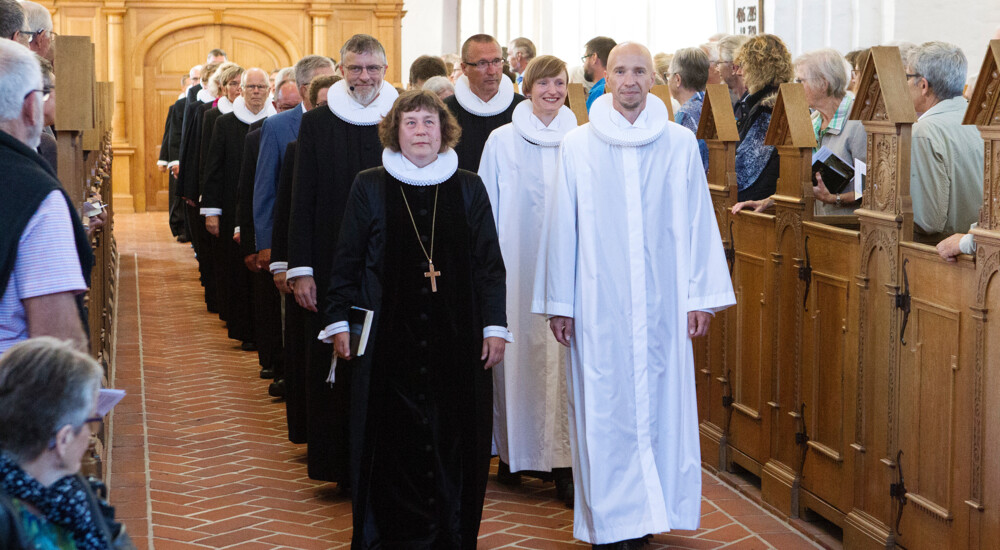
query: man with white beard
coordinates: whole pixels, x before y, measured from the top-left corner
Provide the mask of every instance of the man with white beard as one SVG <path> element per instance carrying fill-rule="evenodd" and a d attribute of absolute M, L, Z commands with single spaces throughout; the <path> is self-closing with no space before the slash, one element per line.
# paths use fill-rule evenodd
<path fill-rule="evenodd" d="M 545 272 L 536 282 L 533 311 L 551 316 L 550 326 L 557 340 L 570 348 L 570 420 L 575 494 L 574 535 L 598 548 L 631 549 L 645 545 L 645 535 L 675 529 L 692 530 L 698 527 L 701 505 L 701 475 L 692 338 L 706 334 L 712 314 L 736 303 L 695 135 L 671 121 L 664 103 L 648 93 L 653 84 L 653 62 L 647 48 L 635 43 L 616 45 L 609 56 L 607 82 L 612 92 L 597 99 L 591 107 L 589 123 L 568 133 L 562 143 L 556 182 L 543 230 L 538 270 Z"/>
<path fill-rule="evenodd" d="M 304 113 L 299 130 L 291 208 L 289 217 L 287 281 L 299 306 L 307 310 L 306 332 L 316 336 L 324 327 L 317 314 L 317 303 L 321 303 L 326 293 L 345 205 L 355 176 L 364 169 L 381 166 L 382 147 L 378 137 L 377 125 L 399 95 L 384 79 L 387 64 L 384 48 L 375 37 L 359 34 L 350 38 L 341 49 L 341 72 L 344 78 L 328 90 L 327 105 Z M 308 474 L 311 479 L 339 482 L 343 488 L 348 485 L 348 417 L 351 377 L 351 369 L 340 369 L 333 385 L 326 382 L 332 356 L 332 346 L 313 339 L 310 350 L 306 353 Z"/>

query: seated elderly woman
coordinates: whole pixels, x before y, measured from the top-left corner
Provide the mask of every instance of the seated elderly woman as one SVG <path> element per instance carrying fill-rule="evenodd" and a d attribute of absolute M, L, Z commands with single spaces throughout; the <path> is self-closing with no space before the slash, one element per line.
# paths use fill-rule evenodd
<path fill-rule="evenodd" d="M 735 62 L 743 76 L 749 95 L 745 101 L 745 114 L 738 124 L 740 141 L 736 154 L 736 166 L 739 201 L 768 199 L 775 192 L 779 169 L 778 153 L 775 147 L 763 144 L 780 84 L 792 81 L 794 71 L 790 53 L 782 40 L 775 35 L 762 34 L 749 39 L 739 50 Z"/>
<path fill-rule="evenodd" d="M 697 134 L 700 119 L 705 95 L 705 89 L 710 71 L 709 57 L 700 48 L 682 48 L 675 53 L 671 62 L 667 82 L 672 97 L 677 99 L 681 106 L 675 115 L 675 122 Z M 708 166 L 708 148 L 704 140 L 698 140 L 699 148 L 704 168 L 707 172 Z"/>
<path fill-rule="evenodd" d="M 122 526 L 113 521 L 113 509 L 96 497 L 88 482 L 78 473 L 92 433 L 100 428 L 102 419 L 96 414 L 102 371 L 97 362 L 68 343 L 47 337 L 27 340 L 11 347 L 0 361 L 0 496 L 7 503 L 7 521 L 1 523 L 16 532 L 0 533 L 0 541 L 21 539 L 30 548 L 94 550 L 134 548 Z"/>
<path fill-rule="evenodd" d="M 839 53 L 832 49 L 823 49 L 804 54 L 795 60 L 796 81 L 803 84 L 807 102 L 812 112 L 813 129 L 819 147 L 825 147 L 849 165 L 853 166 L 855 158 L 866 162 L 867 152 L 867 137 L 862 121 L 847 120 L 855 98 L 845 92 L 848 82 L 847 64 Z M 814 199 L 814 214 L 819 215 L 851 215 L 859 205 L 851 184 L 840 193 L 830 193 L 819 174 L 816 174 L 817 185 L 813 187 Z M 771 205 L 770 198 L 734 205 L 733 213 L 745 208 L 754 208 L 757 212 Z"/>

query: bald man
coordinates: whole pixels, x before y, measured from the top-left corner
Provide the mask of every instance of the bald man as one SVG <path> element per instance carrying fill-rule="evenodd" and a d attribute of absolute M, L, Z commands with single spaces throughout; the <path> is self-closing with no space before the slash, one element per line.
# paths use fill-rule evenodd
<path fill-rule="evenodd" d="M 736 303 L 696 138 L 692 132 L 669 120 L 667 107 L 649 92 L 653 84 L 653 61 L 646 47 L 628 42 L 615 47 L 608 57 L 607 85 L 612 92 L 599 97 L 591 106 L 589 123 L 570 131 L 562 142 L 556 186 L 543 228 L 539 264 L 545 271 L 537 276 L 532 312 L 551 316 L 550 327 L 557 341 L 570 348 L 570 415 L 575 495 L 574 535 L 598 548 L 632 549 L 643 546 L 645 535 L 676 529 L 697 529 L 700 517 L 701 476 L 692 339 L 706 334 L 712 314 Z"/>

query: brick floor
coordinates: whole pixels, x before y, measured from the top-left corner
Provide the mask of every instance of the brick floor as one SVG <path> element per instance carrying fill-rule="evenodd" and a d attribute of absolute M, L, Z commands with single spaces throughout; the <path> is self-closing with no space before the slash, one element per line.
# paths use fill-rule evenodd
<path fill-rule="evenodd" d="M 267 382 L 259 379 L 256 354 L 240 351 L 238 343 L 228 339 L 222 323 L 205 309 L 192 250 L 170 238 L 165 213 L 116 215 L 116 232 L 121 256 L 117 355 L 112 384 L 129 392 L 112 414 L 109 465 L 110 498 L 140 550 L 231 548 L 240 550 L 349 548 L 351 526 L 350 502 L 329 485 L 307 479 L 304 447 L 287 442 L 283 403 L 266 396 Z M 674 549 L 801 549 L 818 547 L 792 528 L 705 472 L 701 529 L 656 535 L 652 547 Z M 572 537 L 572 512 L 555 500 L 554 485 L 530 480 L 512 489 L 490 482 L 478 547 L 552 549 L 588 547 Z"/>

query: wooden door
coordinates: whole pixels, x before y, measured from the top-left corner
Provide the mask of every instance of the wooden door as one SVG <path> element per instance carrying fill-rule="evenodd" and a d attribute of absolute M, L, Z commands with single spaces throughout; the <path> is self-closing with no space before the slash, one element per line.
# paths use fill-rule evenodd
<path fill-rule="evenodd" d="M 966 458 L 972 448 L 972 426 L 965 408 L 974 392 L 975 330 L 973 311 L 967 306 L 975 301 L 976 277 L 975 264 L 970 257 L 963 256 L 956 264 L 942 262 L 934 247 L 904 242 L 900 251 L 904 271 L 911 295 L 911 311 L 903 335 L 906 343 L 901 345 L 899 376 L 899 447 L 903 454 L 896 469 L 904 474 L 907 500 L 900 523 L 899 545 L 912 549 L 953 548 L 968 548 L 968 526 L 970 472 Z"/>
<path fill-rule="evenodd" d="M 144 134 L 145 154 L 143 159 L 147 202 L 147 210 L 168 210 L 168 175 L 159 172 L 156 167 L 166 116 L 169 108 L 176 100 L 181 91 L 180 80 L 194 65 L 203 64 L 208 50 L 218 47 L 227 52 L 228 59 L 246 68 L 259 67 L 267 71 L 291 65 L 292 59 L 286 50 L 277 41 L 261 32 L 241 27 L 222 25 L 206 25 L 181 30 L 170 35 L 161 40 L 149 50 L 144 67 Z"/>
<path fill-rule="evenodd" d="M 773 342 L 773 270 L 770 265 L 774 242 L 774 216 L 744 211 L 735 216 L 734 232 L 741 236 L 735 240 L 734 288 L 737 301 L 735 331 L 733 335 L 737 342 L 736 357 L 732 365 L 733 411 L 730 427 L 731 460 L 759 477 L 767 457 L 770 428 L 769 399 Z"/>
<path fill-rule="evenodd" d="M 809 249 L 808 264 L 811 269 L 811 279 L 802 331 L 801 395 L 804 406 L 804 425 L 808 440 L 802 467 L 802 488 L 805 492 L 800 498 L 800 508 L 817 512 L 840 526 L 852 503 L 853 456 L 849 446 L 855 421 L 854 395 L 857 366 L 858 311 L 858 291 L 853 278 L 858 271 L 859 232 L 807 221 L 802 227 Z"/>

